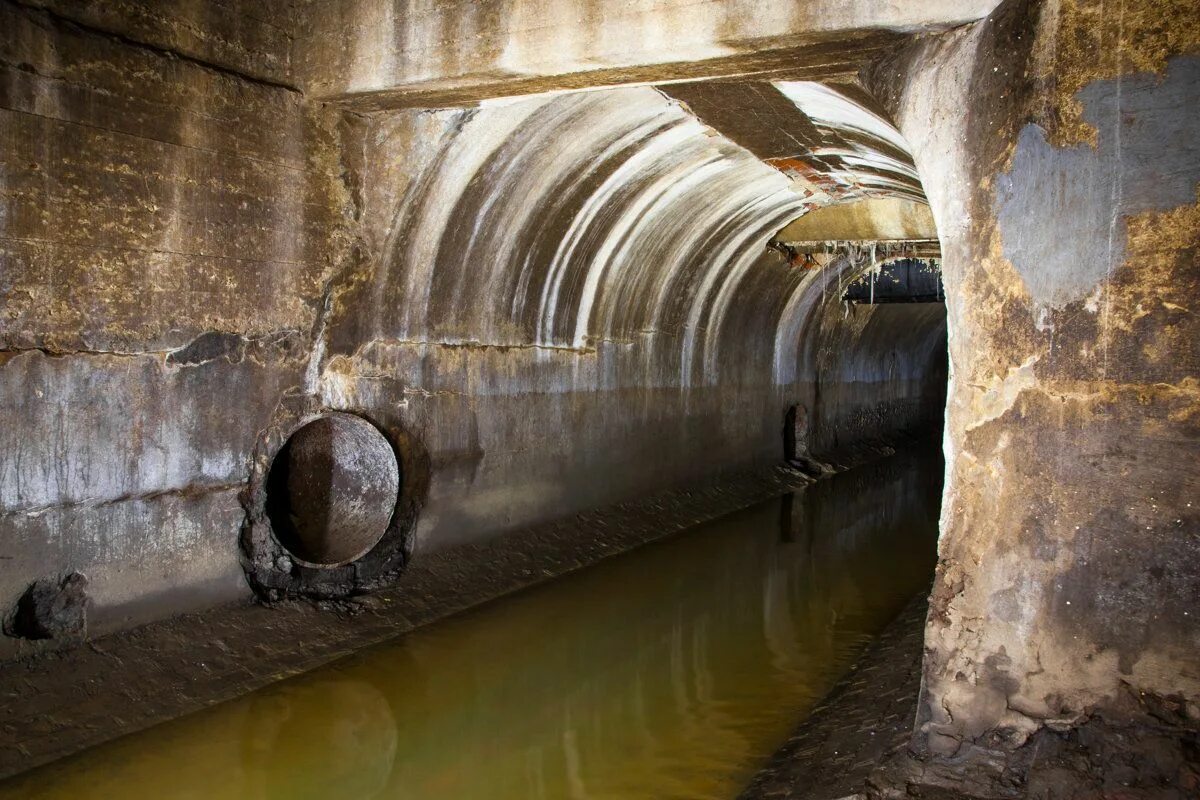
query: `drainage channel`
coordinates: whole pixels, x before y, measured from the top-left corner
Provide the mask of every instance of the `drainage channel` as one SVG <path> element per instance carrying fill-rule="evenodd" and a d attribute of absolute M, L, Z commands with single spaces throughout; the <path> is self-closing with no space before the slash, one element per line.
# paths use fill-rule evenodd
<path fill-rule="evenodd" d="M 862 648 L 931 578 L 934 563 L 941 461 L 908 457 L 877 462 L 701 526 L 549 584 L 506 598 L 247 696 L 106 744 L 0 784 L 0 798 L 136 798 L 230 800 L 413 798 L 621 798 L 733 798 L 853 661 Z"/>

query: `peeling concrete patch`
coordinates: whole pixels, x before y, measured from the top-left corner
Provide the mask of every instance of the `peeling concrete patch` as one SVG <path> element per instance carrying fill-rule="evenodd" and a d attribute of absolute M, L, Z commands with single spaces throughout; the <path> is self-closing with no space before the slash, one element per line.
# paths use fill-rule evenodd
<path fill-rule="evenodd" d="M 1011 369 L 1002 379 L 991 386 L 978 388 L 983 391 L 980 397 L 972 403 L 977 412 L 974 416 L 974 420 L 965 427 L 965 431 L 970 431 L 996 420 L 1012 408 L 1021 393 L 1038 385 L 1038 381 L 1034 372 L 1034 366 L 1041 356 L 1031 356 L 1019 366 Z"/>
<path fill-rule="evenodd" d="M 1036 307 L 1060 308 L 1087 297 L 1126 258 L 1126 216 L 1145 211 L 1161 211 L 1195 202 L 1200 173 L 1200 143 L 1195 134 L 1195 109 L 1200 102 L 1200 58 L 1178 57 L 1170 60 L 1165 78 L 1146 73 L 1090 83 L 1078 93 L 1086 120 L 1098 130 L 1096 148 L 1083 144 L 1067 148 L 1054 148 L 1041 127 L 1028 123 L 1020 133 L 1010 171 L 998 176 L 994 207 L 1003 239 L 1003 254 L 1017 268 Z"/>

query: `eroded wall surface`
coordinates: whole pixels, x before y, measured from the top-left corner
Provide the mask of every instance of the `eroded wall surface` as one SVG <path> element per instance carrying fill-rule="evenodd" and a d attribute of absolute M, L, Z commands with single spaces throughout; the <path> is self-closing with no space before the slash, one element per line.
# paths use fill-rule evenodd
<path fill-rule="evenodd" d="M 9 607 L 33 580 L 77 570 L 88 575 L 94 633 L 247 595 L 239 540 L 248 518 L 260 521 L 263 478 L 282 441 L 301 421 L 330 410 L 357 413 L 378 425 L 400 452 L 404 481 L 400 549 L 420 554 L 783 459 L 785 412 L 796 403 L 816 409 L 823 380 L 839 414 L 859 421 L 831 444 L 910 428 L 923 392 L 940 390 L 923 376 L 941 331 L 938 316 L 914 318 L 909 338 L 883 336 L 888 309 L 861 308 L 845 326 L 839 290 L 868 264 L 843 257 L 820 269 L 802 269 L 766 246 L 778 229 L 837 192 L 817 194 L 708 125 L 677 100 L 646 86 L 488 103 L 468 109 L 347 112 L 314 102 L 294 89 L 293 39 L 285 9 L 230 2 L 219 20 L 191 4 L 129 2 L 114 7 L 0 3 L 0 160 L 0 293 L 0 404 L 6 423 L 0 437 L 0 607 Z M 871 136 L 848 128 L 852 157 L 871 160 Z M 906 153 L 890 153 L 889 168 L 902 167 L 904 196 L 914 194 Z M 842 159 L 830 187 L 862 189 Z M 360 579 L 351 564 L 345 587 Z"/>
<path fill-rule="evenodd" d="M 347 203 L 336 152 L 338 120 L 306 104 L 297 92 L 230 73 L 158 46 L 136 46 L 124 37 L 141 33 L 135 24 L 120 35 L 5 2 L 0 5 L 0 263 L 0 547 L 0 595 L 6 608 L 33 578 L 79 568 L 87 573 L 99 623 L 117 625 L 247 594 L 237 556 L 237 531 L 245 514 L 239 501 L 254 443 L 283 394 L 299 384 L 311 352 L 311 330 L 344 236 Z"/>
<path fill-rule="evenodd" d="M 1149 714 L 1194 725 L 1200 693 L 1200 624 L 1195 603 L 1200 594 L 1200 390 L 1196 345 L 1200 330 L 1193 303 L 1198 277 L 1200 151 L 1195 138 L 1195 109 L 1200 101 L 1200 21 L 1190 3 L 1140 0 L 1114 5 L 1066 0 L 1053 3 L 1011 2 L 987 22 L 926 42 L 881 65 L 871 76 L 912 146 L 941 234 L 950 336 L 951 381 L 946 436 L 948 468 L 939 565 L 928 626 L 922 737 L 937 752 L 954 752 L 965 740 L 1018 745 L 1038 725 L 1074 725 L 1095 712 L 1126 720 Z"/>

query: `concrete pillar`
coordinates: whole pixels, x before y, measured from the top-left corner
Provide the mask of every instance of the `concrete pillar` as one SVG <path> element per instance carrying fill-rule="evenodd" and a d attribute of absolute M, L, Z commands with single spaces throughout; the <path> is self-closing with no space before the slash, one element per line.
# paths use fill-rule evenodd
<path fill-rule="evenodd" d="M 1015 747 L 1041 725 L 1076 725 L 1098 710 L 1111 719 L 1153 714 L 1200 717 L 1200 629 L 1195 602 L 1200 595 L 1200 383 L 1197 378 L 1197 314 L 1200 154 L 1194 129 L 1200 93 L 1200 17 L 1189 2 L 1007 2 L 988 20 L 915 45 L 875 69 L 869 80 L 889 104 L 911 145 L 937 220 L 944 258 L 951 367 L 946 439 L 948 466 L 938 568 L 928 624 L 921 736 L 935 752 L 955 752 L 965 740 Z"/>

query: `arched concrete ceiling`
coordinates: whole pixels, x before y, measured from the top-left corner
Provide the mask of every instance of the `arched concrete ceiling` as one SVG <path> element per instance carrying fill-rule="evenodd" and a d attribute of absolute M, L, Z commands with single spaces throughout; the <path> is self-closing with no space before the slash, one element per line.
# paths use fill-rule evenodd
<path fill-rule="evenodd" d="M 887 123 L 846 96 L 814 85 L 793 84 L 774 90 L 780 126 L 804 124 L 807 138 L 790 140 L 786 168 L 765 160 L 737 139 L 713 128 L 678 101 L 653 88 L 639 87 L 491 103 L 472 109 L 423 114 L 421 138 L 430 140 L 423 163 L 407 163 L 404 168 L 414 176 L 386 219 L 379 221 L 382 257 L 367 336 L 411 341 L 588 350 L 600 342 L 628 343 L 655 333 L 679 339 L 679 381 L 716 381 L 722 339 L 726 318 L 739 293 L 758 292 L 764 308 L 774 308 L 777 348 L 789 349 L 811 304 L 798 296 L 830 279 L 791 268 L 769 288 L 756 279 L 755 266 L 780 259 L 766 248 L 775 233 L 807 210 L 864 197 L 913 198 L 921 191 L 901 138 Z M 813 112 L 801 112 L 793 97 Z"/>

